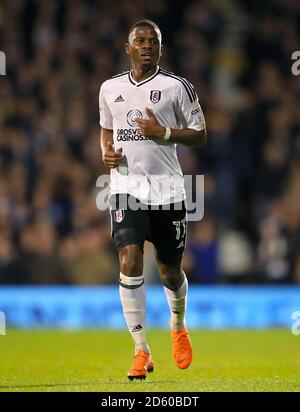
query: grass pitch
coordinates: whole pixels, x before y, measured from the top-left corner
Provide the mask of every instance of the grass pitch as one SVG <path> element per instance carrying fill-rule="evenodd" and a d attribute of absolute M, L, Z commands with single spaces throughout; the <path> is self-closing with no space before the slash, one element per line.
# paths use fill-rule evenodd
<path fill-rule="evenodd" d="M 169 334 L 166 330 L 148 330 L 148 337 L 154 360 L 154 373 L 148 375 L 146 381 L 137 381 L 129 382 L 126 375 L 132 361 L 133 349 L 131 338 L 127 331 L 98 331 L 66 332 L 53 330 L 49 331 L 28 331 L 8 330 L 7 336 L 0 336 L 0 391 L 54 391 L 131 392 L 174 391 L 181 392 L 192 391 L 196 392 L 207 391 L 300 391 L 300 360 L 299 356 L 300 336 L 293 336 L 289 330 L 246 331 L 236 330 L 212 331 L 194 330 L 190 331 L 194 354 L 192 365 L 186 370 L 179 370 L 173 362 Z"/>

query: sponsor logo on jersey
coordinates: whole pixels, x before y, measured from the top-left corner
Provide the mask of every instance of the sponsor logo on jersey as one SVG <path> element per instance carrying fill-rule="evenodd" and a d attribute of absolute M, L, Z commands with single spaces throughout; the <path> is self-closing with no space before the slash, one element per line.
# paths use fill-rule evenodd
<path fill-rule="evenodd" d="M 137 109 L 132 109 L 134 110 L 130 110 L 127 114 L 127 123 L 132 127 L 137 127 L 138 125 L 137 121 L 136 120 L 137 118 L 141 118 L 143 117 L 142 112 Z"/>
<path fill-rule="evenodd" d="M 117 129 L 117 141 L 136 141 L 149 140 L 149 138 L 142 135 L 142 133 L 140 129 Z"/>
<path fill-rule="evenodd" d="M 119 95 L 114 101 L 115 102 L 124 102 L 125 101 L 123 97 L 121 96 L 123 95 Z"/>
<path fill-rule="evenodd" d="M 116 223 L 121 223 L 123 220 L 125 216 L 125 212 L 124 209 L 120 209 L 115 211 L 114 212 L 114 219 Z"/>
<path fill-rule="evenodd" d="M 205 124 L 204 121 L 204 117 L 199 104 L 200 103 L 196 102 L 195 103 L 192 108 L 191 113 L 195 121 L 199 123 L 201 125 Z"/>
<path fill-rule="evenodd" d="M 152 103 L 156 103 L 160 101 L 161 97 L 161 91 L 157 90 L 151 90 L 150 95 L 150 99 Z"/>

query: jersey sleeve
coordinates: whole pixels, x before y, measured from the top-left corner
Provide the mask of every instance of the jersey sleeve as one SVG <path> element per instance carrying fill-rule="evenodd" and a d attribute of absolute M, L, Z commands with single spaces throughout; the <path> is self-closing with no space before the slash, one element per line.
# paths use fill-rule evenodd
<path fill-rule="evenodd" d="M 180 83 L 180 87 L 177 95 L 176 114 L 181 126 L 185 128 L 193 129 L 199 131 L 206 128 L 205 119 L 196 93 L 194 88 L 191 83 L 184 79 Z"/>
<path fill-rule="evenodd" d="M 103 83 L 102 85 L 99 94 L 99 106 L 100 122 L 100 126 L 106 129 L 113 130 L 113 121 L 110 109 L 109 108 L 105 98 L 105 93 Z"/>

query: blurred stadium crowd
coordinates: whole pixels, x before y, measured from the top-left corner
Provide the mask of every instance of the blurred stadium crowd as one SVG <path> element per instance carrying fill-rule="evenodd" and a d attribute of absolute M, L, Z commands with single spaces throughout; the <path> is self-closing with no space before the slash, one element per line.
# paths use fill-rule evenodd
<path fill-rule="evenodd" d="M 86 284 L 116 283 L 118 276 L 118 260 L 110 235 L 110 215 L 96 208 L 96 177 L 107 172 L 102 163 L 99 144 L 99 128 L 98 95 L 100 85 L 105 79 L 128 68 L 129 63 L 123 50 L 129 26 L 140 18 L 151 18 L 161 26 L 165 48 L 161 66 L 188 78 L 195 85 L 207 122 L 209 143 L 201 151 L 177 146 L 184 174 L 205 174 L 205 219 L 190 224 L 184 266 L 192 283 L 300 283 L 300 77 L 291 73 L 292 52 L 300 49 L 300 34 L 299 30 L 300 4 L 297 0 L 210 1 L 206 0 L 182 1 L 153 0 L 149 1 L 114 0 L 58 0 L 47 2 L 35 0 L 2 0 L 0 4 L 0 49 L 6 53 L 8 75 L 0 77 L 0 284 L 28 284 L 47 283 Z M 150 244 L 145 247 L 145 275 L 149 283 L 158 281 Z"/>

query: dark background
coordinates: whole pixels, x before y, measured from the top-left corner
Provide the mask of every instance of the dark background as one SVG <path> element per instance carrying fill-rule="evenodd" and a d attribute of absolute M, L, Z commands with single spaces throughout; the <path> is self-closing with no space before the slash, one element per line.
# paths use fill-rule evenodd
<path fill-rule="evenodd" d="M 27 0 L 0 0 L 0 49 L 6 53 L 7 75 L 0 78 L 0 283 L 5 284 L 94 284 L 115 283 L 118 277 L 118 260 L 110 235 L 109 213 L 97 210 L 95 200 L 97 195 L 96 178 L 107 171 L 100 160 L 98 94 L 101 83 L 109 77 L 130 68 L 124 48 L 130 25 L 142 18 L 152 18 L 162 29 L 164 53 L 161 66 L 187 78 L 196 88 L 207 121 L 208 145 L 198 151 L 178 145 L 178 153 L 184 174 L 205 174 L 205 217 L 202 221 L 190 224 L 184 267 L 192 283 L 300 283 L 300 76 L 294 76 L 291 71 L 293 51 L 300 50 L 300 2 L 296 0 L 242 1 L 174 1 L 154 0 L 148 1 L 54 0 L 50 2 Z M 151 245 L 145 246 L 145 276 L 148 283 L 157 281 Z"/>

